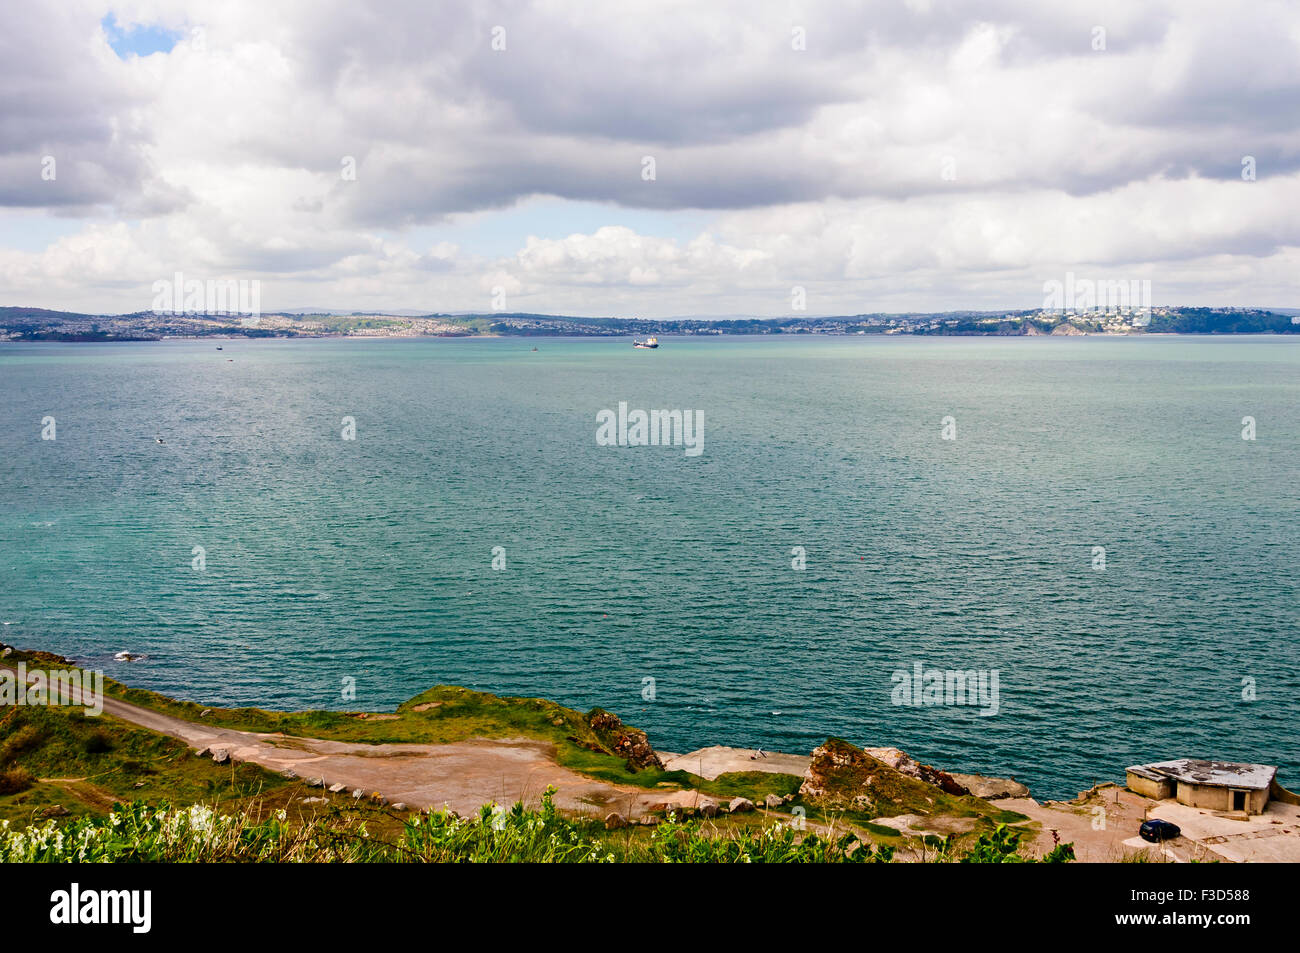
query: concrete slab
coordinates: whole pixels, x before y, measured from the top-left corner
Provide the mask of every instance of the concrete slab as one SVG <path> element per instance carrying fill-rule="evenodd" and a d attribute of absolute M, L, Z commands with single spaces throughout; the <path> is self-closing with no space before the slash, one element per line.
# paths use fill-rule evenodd
<path fill-rule="evenodd" d="M 1247 817 L 1228 815 L 1167 801 L 1153 802 L 1149 816 L 1167 820 L 1179 826 L 1185 839 L 1209 850 L 1227 860 L 1238 862 L 1271 862 L 1300 863 L 1300 806 L 1271 801 L 1263 814 Z"/>
<path fill-rule="evenodd" d="M 668 770 L 685 770 L 711 781 L 725 773 L 758 771 L 803 776 L 811 762 L 811 756 L 805 756 L 768 752 L 762 757 L 756 757 L 755 749 L 742 749 L 723 746 L 711 746 L 667 759 L 666 755 L 660 754 Z"/>

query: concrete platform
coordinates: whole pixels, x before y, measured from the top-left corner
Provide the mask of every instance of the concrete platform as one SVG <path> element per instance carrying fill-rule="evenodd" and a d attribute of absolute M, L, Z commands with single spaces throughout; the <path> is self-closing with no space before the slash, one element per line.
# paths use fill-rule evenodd
<path fill-rule="evenodd" d="M 803 776 L 811 762 L 812 757 L 771 752 L 760 758 L 754 758 L 755 749 L 741 749 L 723 746 L 713 746 L 680 755 L 669 756 L 665 753 L 659 753 L 667 770 L 685 770 L 711 781 L 725 773 L 758 771 Z"/>
<path fill-rule="evenodd" d="M 1300 806 L 1274 801 L 1268 804 L 1264 813 L 1244 818 L 1188 806 L 1166 800 L 1153 803 L 1149 815 L 1177 824 L 1182 830 L 1182 838 L 1211 851 L 1226 860 L 1237 862 L 1271 862 L 1300 863 Z"/>

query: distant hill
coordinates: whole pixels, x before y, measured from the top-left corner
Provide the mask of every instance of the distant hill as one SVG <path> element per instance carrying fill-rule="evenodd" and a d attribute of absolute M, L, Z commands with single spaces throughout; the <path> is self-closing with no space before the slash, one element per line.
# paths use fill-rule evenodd
<path fill-rule="evenodd" d="M 388 336 L 622 336 L 641 334 L 719 335 L 830 334 L 901 334 L 955 336 L 1007 336 L 1053 334 L 1133 334 L 1154 333 L 1203 334 L 1300 333 L 1300 309 L 1273 310 L 1241 308 L 1165 307 L 1142 311 L 1066 313 L 1042 311 L 954 311 L 930 313 L 870 313 L 836 316 L 690 318 L 586 317 L 515 312 L 432 313 L 404 309 L 390 312 L 295 309 L 250 317 L 237 314 L 178 314 L 147 312 L 111 315 L 8 306 L 0 308 L 0 340 L 53 340 L 72 341 L 151 340 L 172 337 L 238 336 L 257 337 Z"/>

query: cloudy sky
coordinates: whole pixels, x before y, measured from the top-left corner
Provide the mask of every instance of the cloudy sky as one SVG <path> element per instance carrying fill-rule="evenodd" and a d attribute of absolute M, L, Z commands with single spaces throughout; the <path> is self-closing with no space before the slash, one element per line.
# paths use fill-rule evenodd
<path fill-rule="evenodd" d="M 806 288 L 808 314 L 1039 306 L 1050 279 L 1150 280 L 1155 304 L 1300 306 L 1300 4 L 1259 0 L 1243 7 L 1195 0 L 1046 3 L 1036 0 L 849 2 L 451 2 L 311 0 L 61 2 L 10 6 L 0 38 L 0 304 L 115 312 L 149 309 L 157 279 L 260 279 L 263 308 L 491 310 L 493 289 L 503 289 L 507 309 L 588 315 L 791 314 L 791 288 Z"/>

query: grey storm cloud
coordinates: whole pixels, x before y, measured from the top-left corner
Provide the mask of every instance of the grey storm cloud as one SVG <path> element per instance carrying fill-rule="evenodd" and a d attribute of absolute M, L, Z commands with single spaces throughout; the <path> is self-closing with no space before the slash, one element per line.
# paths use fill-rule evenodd
<path fill-rule="evenodd" d="M 98 206 L 114 206 L 142 214 L 157 214 L 179 207 L 187 200 L 183 193 L 151 181 L 154 175 L 145 151 L 150 134 L 131 123 L 131 112 L 142 100 L 105 58 L 92 48 L 97 20 L 76 8 L 58 4 L 7 11 L 4 30 L 0 32 L 0 206 L 55 209 L 59 214 L 80 215 Z"/>
<path fill-rule="evenodd" d="M 17 289 L 55 289 L 72 301 L 133 274 L 140 287 L 177 269 L 294 279 L 377 302 L 418 289 L 450 307 L 482 307 L 492 286 L 533 307 L 593 307 L 588 287 L 644 307 L 658 288 L 729 311 L 750 299 L 824 281 L 850 309 L 878 288 L 908 299 L 942 280 L 950 304 L 973 292 L 999 296 L 1085 262 L 1111 269 L 1184 264 L 1186 287 L 1220 273 L 1238 289 L 1256 277 L 1282 288 L 1300 240 L 1291 207 L 1300 183 L 1300 10 L 1284 0 L 1260 0 L 1241 12 L 1204 0 L 1045 2 L 1038 0 L 868 0 L 792 5 L 780 0 L 625 0 L 617 4 L 315 0 L 137 1 L 116 11 L 106 0 L 72 0 L 14 11 L 0 36 L 0 204 L 16 240 L 0 251 L 0 280 Z M 99 24 L 108 12 L 172 31 L 180 40 L 172 51 L 122 59 L 109 48 Z M 36 210 L 85 221 L 35 250 L 20 232 Z M 40 178 L 44 155 L 57 160 L 57 180 Z M 472 214 L 518 208 L 518 218 Z M 1259 181 L 1241 176 L 1248 156 Z"/>
<path fill-rule="evenodd" d="M 1083 195 L 1155 175 L 1233 175 L 1241 154 L 1265 155 L 1274 171 L 1291 171 L 1300 155 L 1300 84 L 1295 13 L 1280 5 L 1261 5 L 1229 30 L 1219 29 L 1212 8 L 1189 7 L 1187 35 L 1195 66 L 1170 65 L 1161 53 L 1180 7 L 1135 13 L 1121 5 L 1065 9 L 1021 2 L 856 3 L 811 9 L 799 22 L 781 5 L 564 10 L 516 1 L 489 6 L 403 2 L 371 5 L 337 1 L 267 10 L 266 20 L 227 37 L 214 30 L 212 47 L 249 39 L 273 46 L 290 66 L 284 106 L 302 112 L 294 129 L 253 119 L 237 134 L 212 144 L 236 160 L 320 171 L 336 168 L 339 155 L 356 155 L 369 171 L 357 188 L 297 200 L 357 223 L 398 225 L 434 221 L 450 213 L 505 207 L 534 193 L 657 209 L 743 209 L 835 197 L 898 198 L 989 187 L 1054 188 Z M 157 214 L 182 206 L 187 199 L 147 157 L 154 130 L 136 120 L 139 105 L 158 94 L 153 77 L 127 78 L 117 62 L 91 54 L 96 17 L 55 6 L 33 9 L 0 39 L 4 83 L 0 101 L 0 204 L 57 208 L 106 204 Z M 919 136 L 911 127 L 926 124 L 923 84 L 959 86 L 964 77 L 943 75 L 948 60 L 982 26 L 1003 32 L 996 67 L 1020 79 L 972 91 L 969 105 L 1018 120 L 985 143 L 978 115 L 941 115 Z M 1053 101 L 1042 93 L 1060 73 L 1076 85 L 1086 57 L 1096 64 L 1096 90 L 1062 94 L 1061 105 L 1076 110 L 1075 128 L 1042 128 Z M 1031 152 L 1043 137 L 1068 137 L 1076 152 L 1021 166 L 1007 158 L 1017 135 Z M 816 148 L 835 125 L 822 112 L 835 109 L 843 124 L 871 118 L 880 131 L 864 141 Z M 957 151 L 964 173 L 951 185 L 932 174 L 940 149 Z M 67 157 L 67 176 L 48 188 L 34 163 L 44 154 Z M 639 176 L 642 155 L 655 157 L 658 177 L 650 187 Z M 1105 52 L 1090 49 L 1094 21 L 1108 32 Z M 1130 147 L 1098 140 L 1107 133 L 1137 133 Z M 792 49 L 794 27 L 806 31 L 808 50 Z M 491 47 L 496 29 L 503 30 L 504 51 Z"/>

